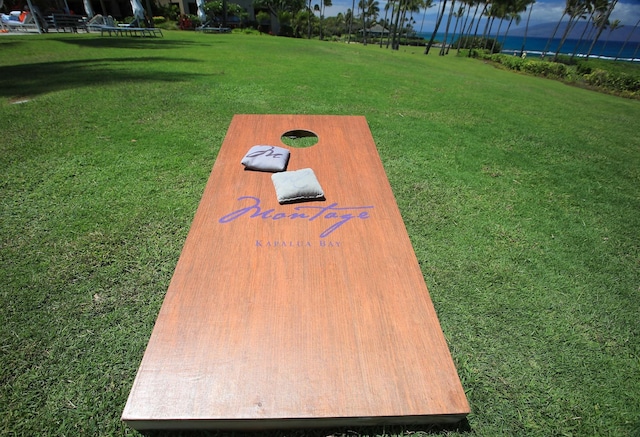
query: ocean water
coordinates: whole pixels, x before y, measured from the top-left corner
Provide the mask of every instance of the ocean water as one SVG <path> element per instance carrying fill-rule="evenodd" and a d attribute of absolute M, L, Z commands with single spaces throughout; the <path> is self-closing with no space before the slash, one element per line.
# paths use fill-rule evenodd
<path fill-rule="evenodd" d="M 640 61 L 640 50 L 638 50 L 639 42 L 629 41 L 625 46 L 623 41 L 608 41 L 607 43 L 605 38 L 601 38 L 596 44 L 591 53 L 591 57 L 596 58 L 601 57 L 607 59 L 615 59 L 619 54 L 618 60 L 627 60 Z M 583 41 L 581 45 L 579 40 L 567 39 L 561 49 L 560 53 L 564 55 L 571 55 L 575 52 L 577 57 L 584 57 L 588 52 L 592 41 Z M 531 37 L 527 37 L 524 50 L 528 56 L 541 56 L 548 42 L 548 38 Z M 502 52 L 506 54 L 519 54 L 523 43 L 523 37 L 514 37 L 508 36 L 505 41 L 503 37 L 498 38 L 499 42 L 503 43 L 503 48 Z M 553 56 L 559 45 L 560 39 L 558 38 L 553 40 L 547 50 L 547 56 Z M 428 40 L 431 36 L 430 32 L 417 34 Z M 439 33 L 436 38 L 439 42 L 443 40 L 444 34 Z M 450 34 L 448 40 L 451 43 L 457 41 L 457 36 L 452 39 Z M 620 51 L 624 44 L 624 50 Z"/>

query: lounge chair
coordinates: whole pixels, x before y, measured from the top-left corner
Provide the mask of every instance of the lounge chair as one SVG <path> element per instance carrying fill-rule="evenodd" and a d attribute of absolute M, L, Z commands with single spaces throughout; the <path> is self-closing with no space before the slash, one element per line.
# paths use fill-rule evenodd
<path fill-rule="evenodd" d="M 164 37 L 160 28 L 147 28 L 139 27 L 139 22 L 137 19 L 127 25 L 116 25 L 111 17 L 107 17 L 110 19 L 108 23 L 103 25 L 89 24 L 90 29 L 99 29 L 102 37 L 106 34 L 109 36 L 128 36 L 151 37 Z"/>
<path fill-rule="evenodd" d="M 34 14 L 26 12 L 15 11 L 11 11 L 10 14 L 2 14 L 1 21 L 2 19 L 2 25 L 4 29 L 8 29 L 10 31 L 40 31 L 36 23 Z"/>
<path fill-rule="evenodd" d="M 196 27 L 195 31 L 200 31 L 204 33 L 227 33 L 231 31 L 231 29 L 226 27 L 222 27 L 221 24 L 210 21 L 207 21 L 200 26 Z"/>

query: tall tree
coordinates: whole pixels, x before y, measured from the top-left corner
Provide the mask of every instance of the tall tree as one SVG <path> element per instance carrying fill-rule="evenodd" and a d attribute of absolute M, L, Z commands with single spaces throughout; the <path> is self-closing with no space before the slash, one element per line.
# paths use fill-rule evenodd
<path fill-rule="evenodd" d="M 387 22 L 387 16 L 388 18 L 389 9 L 393 7 L 392 6 L 393 2 L 387 1 L 384 8 L 385 10 L 385 14 L 383 22 L 383 28 L 385 28 L 389 29 L 390 27 Z M 384 32 L 381 37 L 379 42 L 380 46 L 380 48 L 382 48 L 384 36 Z M 387 46 L 388 48 L 389 33 L 387 33 Z"/>
<path fill-rule="evenodd" d="M 624 42 L 614 60 L 618 60 L 627 44 L 631 37 L 635 32 L 639 26 L 640 24 L 640 18 L 636 23 L 631 32 L 628 33 L 627 37 Z"/>
<path fill-rule="evenodd" d="M 469 41 L 470 36 L 476 17 L 478 13 L 481 2 L 480 0 L 467 0 L 468 5 L 469 5 L 466 18 L 462 29 L 461 36 L 458 41 L 457 52 L 459 54 L 463 39 L 464 40 Z M 475 7 L 474 12 L 470 22 L 469 18 L 471 14 L 471 10 L 474 5 Z"/>
<path fill-rule="evenodd" d="M 349 24 L 349 30 L 348 39 L 348 43 L 350 43 L 351 36 L 353 28 L 354 11 L 355 7 L 355 0 L 352 0 L 352 7 L 350 11 Z"/>
<path fill-rule="evenodd" d="M 367 43 L 367 30 L 371 23 L 371 18 L 376 19 L 379 13 L 379 2 L 376 0 L 360 0 L 359 7 L 362 11 L 363 37 L 363 44 L 366 45 Z"/>
<path fill-rule="evenodd" d="M 308 0 L 308 16 L 307 14 L 308 22 L 308 39 L 311 39 L 311 23 L 312 7 L 311 0 Z"/>
<path fill-rule="evenodd" d="M 462 23 L 460 23 L 460 19 L 464 16 L 465 12 L 465 5 L 461 5 L 456 13 L 454 13 L 456 20 L 453 31 L 453 35 L 452 39 L 455 39 L 459 28 L 458 25 Z M 447 47 L 446 54 L 449 54 L 449 50 L 452 45 L 453 44 L 449 44 Z M 459 44 L 460 37 L 459 35 L 458 38 L 458 42 Z"/>
<path fill-rule="evenodd" d="M 611 36 L 612 32 L 616 30 L 617 29 L 624 27 L 619 19 L 617 19 L 610 23 L 609 27 L 609 31 L 607 35 L 607 37 L 604 44 L 600 51 L 600 56 L 603 56 L 603 54 L 605 50 Z"/>
<path fill-rule="evenodd" d="M 424 0 L 407 0 L 404 3 L 404 7 L 402 13 L 400 21 L 403 25 L 402 29 L 405 31 L 405 37 L 408 37 L 408 32 L 411 26 L 412 25 L 405 25 L 405 23 L 413 18 L 411 15 L 409 19 L 407 19 L 407 13 L 415 13 L 419 12 L 424 5 Z"/>
<path fill-rule="evenodd" d="M 587 33 L 594 26 L 594 16 L 598 10 L 602 10 L 603 6 L 607 6 L 608 0 L 590 0 L 588 7 L 589 15 L 587 19 L 587 23 L 584 27 L 582 32 L 574 48 L 571 58 L 572 59 L 576 56 L 580 49 Z M 591 23 L 591 26 L 587 25 Z"/>
<path fill-rule="evenodd" d="M 609 18 L 619 0 L 610 0 L 608 7 L 601 22 L 595 37 L 594 38 L 586 56 L 586 60 L 589 58 L 595 45 L 600 37 L 605 27 L 609 22 Z"/>
<path fill-rule="evenodd" d="M 571 31 L 573 30 L 580 19 L 586 19 L 585 13 L 593 6 L 589 0 L 567 0 L 567 6 L 569 18 L 569 21 L 562 36 L 553 58 L 553 62 L 557 61 L 559 54 Z"/>
<path fill-rule="evenodd" d="M 455 0 L 452 0 L 448 17 L 447 24 L 446 24 L 444 37 L 442 42 L 441 47 L 439 54 L 440 56 L 444 56 L 448 46 L 448 37 L 451 21 L 454 15 Z"/>
<path fill-rule="evenodd" d="M 499 19 L 498 28 L 492 42 L 491 53 L 493 53 L 495 49 L 498 38 L 500 34 L 501 29 L 505 19 L 510 15 L 510 10 L 512 6 L 507 0 L 501 0 L 498 2 L 496 2 L 496 12 L 494 17 Z"/>
<path fill-rule="evenodd" d="M 428 54 L 430 49 L 433 44 L 436 35 L 442 20 L 443 19 L 446 8 L 447 0 L 442 0 L 441 3 L 442 6 L 439 13 L 438 14 L 435 26 L 433 32 L 429 41 L 426 46 L 424 54 Z"/>
<path fill-rule="evenodd" d="M 398 29 L 400 18 L 401 12 L 403 5 L 407 0 L 397 0 L 397 5 L 394 5 L 395 10 L 394 13 L 396 17 L 392 18 L 393 23 L 391 27 L 392 35 L 392 39 L 391 46 L 392 50 L 399 50 L 399 40 Z"/>
<path fill-rule="evenodd" d="M 524 53 L 526 47 L 526 43 L 530 21 L 532 9 L 533 9 L 533 5 L 535 4 L 536 0 L 531 0 L 529 3 L 529 11 L 526 23 L 523 40 L 520 52 L 520 54 L 521 58 Z"/>
<path fill-rule="evenodd" d="M 519 25 L 521 21 L 521 17 L 520 13 L 526 11 L 528 6 L 528 0 L 512 0 L 509 5 L 508 14 L 509 22 L 502 41 L 502 47 L 504 47 L 511 27 L 515 20 L 516 25 Z"/>
<path fill-rule="evenodd" d="M 320 27 L 319 31 L 320 35 L 320 40 L 323 40 L 323 27 L 324 15 L 326 7 L 331 7 L 332 5 L 332 1 L 330 0 L 321 0 L 320 11 Z"/>
<path fill-rule="evenodd" d="M 490 32 L 490 29 L 496 16 L 497 10 L 497 2 L 500 0 L 487 0 L 484 15 L 486 15 L 487 19 L 484 30 L 482 35 L 483 41 L 486 45 L 486 40 L 487 36 Z"/>
<path fill-rule="evenodd" d="M 482 4 L 483 4 L 483 8 L 481 13 L 480 14 L 480 18 L 477 20 L 474 32 L 473 38 L 470 40 L 468 57 L 471 57 L 477 36 L 479 28 L 482 18 L 486 13 L 488 8 L 489 8 L 490 2 L 492 0 L 479 0 L 481 5 Z"/>
<path fill-rule="evenodd" d="M 567 0 L 567 5 L 564 10 L 549 39 L 548 39 L 544 49 L 543 49 L 541 57 L 544 59 L 557 32 L 561 24 L 565 17 L 568 13 L 569 6 L 568 6 L 571 0 Z"/>

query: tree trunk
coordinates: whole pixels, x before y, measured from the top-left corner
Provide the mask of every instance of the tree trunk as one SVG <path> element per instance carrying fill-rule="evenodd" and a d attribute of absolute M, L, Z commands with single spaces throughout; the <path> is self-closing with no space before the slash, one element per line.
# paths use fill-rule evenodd
<path fill-rule="evenodd" d="M 351 16 L 350 17 L 349 24 L 349 28 L 348 33 L 349 31 L 347 43 L 349 44 L 350 43 L 352 31 L 353 19 L 355 4 L 355 0 L 352 0 Z"/>
<path fill-rule="evenodd" d="M 605 16 L 599 26 L 598 31 L 589 49 L 585 59 L 588 60 L 591 54 L 594 47 L 606 25 L 613 10 L 618 1 L 619 0 L 611 0 Z"/>
<path fill-rule="evenodd" d="M 624 43 L 623 44 L 614 60 L 616 60 L 617 61 L 620 56 L 626 45 L 630 39 L 633 33 L 635 33 L 636 30 L 640 24 L 640 18 L 636 23 L 633 29 L 628 35 Z"/>
<path fill-rule="evenodd" d="M 577 53 L 581 45 L 585 35 L 589 27 L 588 25 L 593 19 L 594 11 L 592 11 L 592 12 L 587 20 L 587 22 L 578 42 L 575 47 L 573 52 L 571 56 L 571 59 L 573 59 Z"/>
<path fill-rule="evenodd" d="M 452 39 L 456 39 L 456 34 L 458 30 L 458 26 L 460 23 L 460 19 L 464 11 L 464 7 L 461 7 L 458 12 L 456 16 L 456 20 L 453 31 L 453 35 Z M 452 44 L 450 44 L 447 48 L 446 53 L 448 56 L 449 52 L 449 48 L 450 48 Z M 458 43 L 460 39 L 460 37 L 459 36 L 458 39 Z"/>
<path fill-rule="evenodd" d="M 533 5 L 535 3 L 531 3 L 527 20 L 525 28 L 524 36 L 522 45 L 520 53 L 521 58 L 525 50 L 528 31 Z"/>
<path fill-rule="evenodd" d="M 380 48 L 382 48 L 384 36 L 384 31 L 380 37 L 380 45 L 379 43 Z M 385 14 L 384 21 L 385 25 L 386 25 L 388 13 L 388 8 L 385 9 Z M 383 28 L 384 30 L 384 25 Z"/>
<path fill-rule="evenodd" d="M 398 7 L 396 12 L 396 16 L 395 23 L 393 31 L 392 48 L 392 50 L 398 50 L 399 46 L 398 35 L 398 25 L 400 17 L 400 13 L 402 8 L 402 1 L 405 1 L 403 0 L 399 0 Z"/>
<path fill-rule="evenodd" d="M 452 0 L 449 13 L 447 24 L 445 30 L 445 35 L 443 39 L 439 55 L 444 57 L 446 49 L 449 30 L 454 10 L 455 2 L 455 0 Z"/>
<path fill-rule="evenodd" d="M 473 39 L 470 46 L 468 57 L 471 57 L 473 47 L 474 47 L 475 40 L 477 37 L 477 35 L 482 17 L 485 13 L 487 9 L 489 3 L 487 2 L 486 2 L 476 24 Z"/>
<path fill-rule="evenodd" d="M 311 10 L 312 12 L 311 5 L 311 0 L 309 0 L 308 3 L 308 39 L 311 39 Z"/>
<path fill-rule="evenodd" d="M 508 25 L 502 40 L 502 46 L 504 50 L 504 48 L 508 34 L 510 30 L 510 28 L 514 20 L 514 17 L 512 16 L 509 21 Z"/>
<path fill-rule="evenodd" d="M 362 8 L 362 21 L 363 27 L 362 25 L 363 39 L 363 45 L 367 46 L 367 39 L 366 18 L 366 9 L 365 11 L 366 4 L 366 0 L 361 0 Z"/>
<path fill-rule="evenodd" d="M 552 41 L 554 39 L 560 25 L 566 14 L 566 10 L 562 15 L 553 32 L 551 36 L 548 40 L 546 45 L 542 53 L 542 54 L 541 58 L 544 59 Z"/>
<path fill-rule="evenodd" d="M 476 6 L 474 13 L 468 27 L 467 28 L 466 23 L 465 21 L 465 25 L 463 29 L 463 35 L 468 43 L 469 43 L 470 33 L 471 35 L 471 30 L 473 27 L 474 22 L 476 18 L 479 7 L 479 2 Z M 458 45 L 458 54 L 459 54 L 461 38 Z M 467 12 L 470 12 L 470 8 L 469 11 Z"/>
<path fill-rule="evenodd" d="M 569 34 L 575 27 L 580 18 L 580 14 L 574 16 L 572 15 L 566 28 L 564 32 L 560 42 L 556 50 L 553 60 L 553 62 L 556 62 L 560 53 L 560 51 L 564 44 Z"/>
<path fill-rule="evenodd" d="M 495 47 L 498 37 L 498 36 L 500 33 L 501 27 L 504 21 L 501 17 L 496 35 L 496 36 L 493 40 L 493 42 L 491 48 L 491 55 L 494 51 Z"/>
<path fill-rule="evenodd" d="M 438 16 L 434 30 L 431 36 L 430 40 L 426 46 L 424 54 L 427 55 L 435 39 L 438 29 L 443 18 L 446 6 L 447 0 L 442 0 L 442 8 Z"/>
<path fill-rule="evenodd" d="M 386 47 L 388 50 L 390 42 L 392 38 L 392 31 L 393 27 L 392 23 L 393 19 L 396 9 L 396 4 L 395 0 L 392 4 L 391 18 L 389 21 L 389 32 L 387 35 L 387 42 Z M 392 48 L 393 50 L 393 45 Z"/>

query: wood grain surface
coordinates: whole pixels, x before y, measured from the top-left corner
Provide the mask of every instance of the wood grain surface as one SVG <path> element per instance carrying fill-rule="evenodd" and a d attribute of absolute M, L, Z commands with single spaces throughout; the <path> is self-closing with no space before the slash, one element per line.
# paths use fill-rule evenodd
<path fill-rule="evenodd" d="M 416 258 L 365 118 L 352 116 L 240 115 L 234 116 L 210 176 L 154 328 L 122 417 L 132 428 L 185 428 L 252 429 L 362 424 L 456 422 L 468 415 L 469 407 Z M 279 205 L 269 173 L 245 170 L 240 161 L 251 146 L 260 144 L 287 147 L 291 154 L 287 171 L 312 167 L 325 193 L 325 200 Z M 318 144 L 304 149 L 285 146 L 281 140 L 282 133 L 297 129 L 311 131 L 318 136 Z"/>

